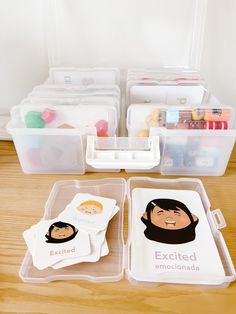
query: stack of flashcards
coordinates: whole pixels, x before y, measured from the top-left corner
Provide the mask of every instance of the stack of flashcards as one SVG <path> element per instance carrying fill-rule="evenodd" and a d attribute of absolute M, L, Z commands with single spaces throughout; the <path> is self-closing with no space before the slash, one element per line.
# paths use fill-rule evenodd
<path fill-rule="evenodd" d="M 43 84 L 34 87 L 30 94 L 22 101 L 21 105 L 26 105 L 26 104 L 43 106 L 64 105 L 81 105 L 85 106 L 92 105 L 98 106 L 95 110 L 99 112 L 100 106 L 106 105 L 115 109 L 118 120 L 120 116 L 120 74 L 118 69 L 114 68 L 51 68 L 49 74 L 48 80 Z M 76 118 L 82 122 L 85 117 L 81 118 L 79 114 Z"/>
<path fill-rule="evenodd" d="M 173 68 L 161 68 L 156 70 L 142 69 L 129 69 L 127 75 L 127 105 L 142 103 L 164 103 L 168 105 L 189 105 L 193 104 L 197 105 L 201 104 L 206 93 L 206 82 L 196 70 L 188 70 Z"/>
<path fill-rule="evenodd" d="M 127 105 L 143 103 L 164 103 L 168 105 L 192 105 L 190 104 L 200 105 L 207 94 L 206 89 L 206 82 L 197 71 L 191 70 L 187 70 L 172 68 L 167 69 L 150 70 L 144 69 L 129 69 L 127 76 L 127 98 Z"/>
<path fill-rule="evenodd" d="M 132 193 L 131 234 L 130 266 L 131 275 L 136 281 L 157 282 L 182 283 L 191 284 L 220 284 L 224 282 L 225 274 L 224 270 L 214 238 L 212 234 L 200 196 L 196 191 L 184 190 L 151 189 L 143 188 L 135 188 Z"/>
<path fill-rule="evenodd" d="M 105 236 L 109 222 L 120 209 L 116 204 L 116 200 L 84 193 L 78 193 L 71 202 L 59 216 L 50 220 L 41 220 L 38 224 L 34 225 L 23 233 L 23 236 L 31 254 L 34 266 L 41 270 L 50 267 L 56 269 L 83 262 L 96 262 L 103 256 L 107 255 L 109 251 L 108 245 Z"/>

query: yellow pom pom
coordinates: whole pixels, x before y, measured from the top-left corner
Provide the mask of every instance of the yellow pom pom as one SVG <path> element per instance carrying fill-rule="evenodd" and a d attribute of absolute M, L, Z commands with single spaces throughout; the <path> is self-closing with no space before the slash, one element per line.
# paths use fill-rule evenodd
<path fill-rule="evenodd" d="M 158 127 L 159 125 L 160 117 L 161 113 L 159 109 L 155 109 L 148 117 L 147 115 L 146 122 L 146 123 L 149 128 L 152 127 Z"/>
<path fill-rule="evenodd" d="M 137 135 L 139 137 L 149 137 L 149 131 L 147 130 L 142 130 L 138 132 Z"/>

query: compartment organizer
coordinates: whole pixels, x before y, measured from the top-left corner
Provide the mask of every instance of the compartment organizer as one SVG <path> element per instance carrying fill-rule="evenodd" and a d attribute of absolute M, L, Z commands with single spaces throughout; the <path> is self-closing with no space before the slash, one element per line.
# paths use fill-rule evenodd
<path fill-rule="evenodd" d="M 160 161 L 159 142 L 159 138 L 158 136 L 146 138 L 122 138 L 118 137 L 102 138 L 96 138 L 93 136 L 88 136 L 87 141 L 86 162 L 95 168 L 108 169 L 139 169 L 137 168 L 145 169 L 149 169 L 154 167 L 158 165 Z"/>
<path fill-rule="evenodd" d="M 134 238 L 134 230 L 135 226 L 132 222 L 136 210 L 132 205 L 132 197 L 134 189 L 145 188 L 152 189 L 182 190 L 197 193 L 200 198 L 204 208 L 204 214 L 208 224 L 216 246 L 221 265 L 224 271 L 224 276 L 221 278 L 209 278 L 203 283 L 197 277 L 193 278 L 189 277 L 186 283 L 193 284 L 202 284 L 218 287 L 225 287 L 236 278 L 234 267 L 222 235 L 220 229 L 226 226 L 221 211 L 218 209 L 211 211 L 211 206 L 201 180 L 184 178 L 176 179 L 156 179 L 145 177 L 131 177 L 127 182 L 121 178 L 108 178 L 100 180 L 82 181 L 76 180 L 60 181 L 55 183 L 47 201 L 45 207 L 45 211 L 43 219 L 52 219 L 56 217 L 74 197 L 78 193 L 88 193 L 116 199 L 118 205 L 120 210 L 111 221 L 108 228 L 106 236 L 110 251 L 108 255 L 102 258 L 96 263 L 86 263 L 77 264 L 59 269 L 47 268 L 43 270 L 39 270 L 33 266 L 31 255 L 27 251 L 20 270 L 20 276 L 24 282 L 29 282 L 40 283 L 56 280 L 87 280 L 95 282 L 119 281 L 125 273 L 130 282 L 135 283 L 132 266 L 132 250 Z M 124 243 L 123 236 L 123 228 L 124 206 L 126 196 L 128 199 L 128 238 L 126 243 Z M 163 272 L 158 273 L 154 284 L 169 283 L 183 283 L 178 277 L 174 280 L 172 276 L 168 276 L 168 269 L 164 273 L 167 279 L 163 281 Z M 158 243 L 156 243 L 156 250 L 160 249 Z M 175 251 L 179 248 L 177 244 Z M 144 261 L 146 257 L 142 255 Z M 146 282 L 138 280 L 138 282 Z"/>

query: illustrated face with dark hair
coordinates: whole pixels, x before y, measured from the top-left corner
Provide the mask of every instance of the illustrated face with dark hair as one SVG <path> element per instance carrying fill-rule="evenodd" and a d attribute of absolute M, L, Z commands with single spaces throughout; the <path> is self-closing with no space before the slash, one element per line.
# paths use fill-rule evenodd
<path fill-rule="evenodd" d="M 153 224 L 161 228 L 172 230 L 180 229 L 185 227 L 189 225 L 191 221 L 189 217 L 186 213 L 185 211 L 180 208 L 176 207 L 178 208 L 171 210 L 165 210 L 157 206 L 155 206 L 151 212 L 150 215 L 150 219 L 152 223 Z"/>
<path fill-rule="evenodd" d="M 57 222 L 53 224 L 52 224 L 49 229 L 46 235 L 44 236 L 47 238 L 46 242 L 49 243 L 61 243 L 66 242 L 71 240 L 75 237 L 78 232 L 78 230 L 72 225 L 68 223 L 61 222 Z"/>
<path fill-rule="evenodd" d="M 155 199 L 148 203 L 146 210 L 141 219 L 147 227 L 144 233 L 147 238 L 154 241 L 171 244 L 177 244 L 186 243 L 195 240 L 195 228 L 198 222 L 198 218 L 190 212 L 188 208 L 181 202 L 171 199 Z"/>

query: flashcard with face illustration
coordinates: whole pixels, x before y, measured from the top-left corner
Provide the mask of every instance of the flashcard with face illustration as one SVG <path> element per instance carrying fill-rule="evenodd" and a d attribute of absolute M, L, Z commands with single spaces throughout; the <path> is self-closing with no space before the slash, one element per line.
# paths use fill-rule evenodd
<path fill-rule="evenodd" d="M 63 259 L 65 260 L 60 261 L 55 264 L 51 265 L 54 269 L 57 269 L 68 266 L 83 262 L 95 262 L 99 260 L 99 258 L 105 256 L 109 254 L 109 250 L 107 242 L 105 238 L 105 231 L 101 231 L 99 236 L 97 238 L 97 235 L 90 236 L 91 247 L 91 251 L 89 255 L 81 257 L 69 258 Z M 30 228 L 25 231 L 24 230 L 23 236 L 28 248 L 28 249 L 33 257 L 36 240 L 37 225 L 35 225 Z M 103 239 L 103 243 L 101 244 L 102 239 Z"/>
<path fill-rule="evenodd" d="M 89 234 L 90 235 L 91 249 L 91 253 L 87 256 L 80 257 L 68 259 L 61 261 L 52 266 L 55 270 L 56 269 L 72 265 L 83 262 L 95 262 L 99 260 L 102 256 L 108 255 L 109 251 L 108 245 L 106 240 L 105 238 L 106 230 L 104 230 L 97 233 L 96 231 Z M 119 210 L 120 208 L 117 206 L 115 206 L 111 219 L 112 219 Z"/>
<path fill-rule="evenodd" d="M 222 264 L 206 215 L 200 196 L 196 191 L 136 188 L 132 192 L 132 210 L 131 233 L 131 272 L 134 279 L 142 281 L 166 282 L 181 283 L 218 284 L 224 281 L 225 273 Z"/>
<path fill-rule="evenodd" d="M 82 258 L 77 258 L 69 259 L 61 261 L 53 266 L 54 269 L 56 269 L 67 266 L 72 265 L 83 262 L 95 262 L 99 260 L 99 258 L 108 255 L 109 251 L 108 245 L 106 240 L 105 238 L 106 230 L 102 231 L 98 232 L 100 233 L 90 233 L 91 249 L 91 253 L 89 256 L 85 256 Z M 114 210 L 112 214 L 111 219 L 113 218 L 120 209 L 118 206 L 115 206 Z"/>
<path fill-rule="evenodd" d="M 88 233 L 83 230 L 79 229 L 74 223 L 74 222 L 68 219 L 67 220 L 63 220 L 56 218 L 56 219 L 41 221 L 37 224 L 36 239 L 34 247 L 33 258 L 33 265 L 39 269 L 43 269 L 54 264 L 59 261 L 68 258 L 83 256 L 90 254 L 91 250 L 90 241 Z"/>
<path fill-rule="evenodd" d="M 71 202 L 66 208 L 59 216 L 61 218 L 66 217 L 70 217 L 80 228 L 84 228 L 86 230 L 94 230 L 98 231 L 103 230 L 106 228 L 114 210 L 116 204 L 116 200 L 108 198 L 87 194 L 78 193 Z"/>
<path fill-rule="evenodd" d="M 101 252 L 102 246 L 105 240 L 105 231 L 102 231 L 96 234 L 90 234 L 91 252 L 90 254 L 85 256 L 72 258 L 68 258 L 60 261 L 52 266 L 55 269 L 57 269 L 68 266 L 84 262 L 95 262 L 99 260 L 101 256 Z"/>

